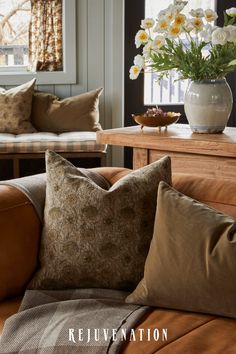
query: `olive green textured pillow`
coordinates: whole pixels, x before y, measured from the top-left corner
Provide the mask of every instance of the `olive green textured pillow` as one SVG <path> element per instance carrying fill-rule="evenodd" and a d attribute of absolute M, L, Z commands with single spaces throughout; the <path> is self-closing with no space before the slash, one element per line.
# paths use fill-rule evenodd
<path fill-rule="evenodd" d="M 35 79 L 19 86 L 6 90 L 0 87 L 0 132 L 3 133 L 19 134 L 26 133 L 32 133 L 37 131 L 33 126 L 30 121 L 31 110 L 32 106 L 32 96 L 34 91 Z"/>
<path fill-rule="evenodd" d="M 35 289 L 54 289 L 92 287 L 109 288 L 126 290 L 134 288 L 143 276 L 144 265 L 152 237 L 156 206 L 156 197 L 158 185 L 161 180 L 171 183 L 171 171 L 170 158 L 166 157 L 140 169 L 132 172 L 115 183 L 108 191 L 101 188 L 90 180 L 80 175 L 76 168 L 60 156 L 52 152 L 47 152 L 46 157 L 47 181 L 43 231 L 40 249 L 40 260 L 41 268 L 30 283 L 29 287 Z"/>
<path fill-rule="evenodd" d="M 162 181 L 159 185 L 154 233 L 150 248 L 145 265 L 144 277 L 132 294 L 127 297 L 126 302 L 154 306 L 220 315 L 236 318 L 236 278 L 235 274 L 236 264 L 236 227 L 235 219 L 219 212 L 176 191 Z"/>
<path fill-rule="evenodd" d="M 93 131 L 102 130 L 99 121 L 99 98 L 103 90 L 103 88 L 102 88 L 75 96 L 66 98 L 61 100 L 56 96 L 52 94 L 43 92 L 35 92 L 33 96 L 32 111 L 32 121 L 35 127 L 40 131 L 59 133 L 73 131 Z"/>

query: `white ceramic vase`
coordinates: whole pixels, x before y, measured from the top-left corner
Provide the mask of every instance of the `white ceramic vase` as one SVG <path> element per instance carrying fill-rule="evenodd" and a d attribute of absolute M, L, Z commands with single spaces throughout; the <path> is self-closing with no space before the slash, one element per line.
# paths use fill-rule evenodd
<path fill-rule="evenodd" d="M 232 111 L 233 99 L 232 93 L 230 87 L 225 79 L 220 79 L 218 80 L 214 80 L 194 81 L 190 82 L 185 94 L 184 105 L 185 113 L 192 131 L 198 133 L 221 133 L 227 124 L 231 111 Z"/>

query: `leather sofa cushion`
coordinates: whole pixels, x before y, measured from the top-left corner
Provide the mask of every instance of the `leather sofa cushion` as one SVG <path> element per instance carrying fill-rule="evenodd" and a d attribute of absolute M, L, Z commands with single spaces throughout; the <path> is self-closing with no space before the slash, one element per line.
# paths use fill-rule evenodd
<path fill-rule="evenodd" d="M 14 298 L 0 302 L 0 336 L 1 334 L 3 329 L 4 323 L 8 317 L 9 317 L 15 314 L 18 310 L 20 306 L 22 299 L 22 297 L 18 297 Z"/>
<path fill-rule="evenodd" d="M 155 309 L 145 316 L 135 328 L 135 335 L 138 340 L 141 330 L 144 334 L 143 341 L 136 340 L 125 342 L 121 352 L 123 354 L 151 353 L 156 354 L 178 354 L 189 353 L 194 354 L 205 353 L 209 354 L 236 353 L 235 329 L 236 321 L 232 319 L 194 313 L 189 313 L 181 311 L 164 309 Z M 149 329 L 152 338 L 153 333 L 157 328 L 159 331 L 160 337 L 158 341 L 152 340 L 147 340 L 147 334 Z M 167 329 L 167 341 L 162 339 L 162 329 Z"/>
<path fill-rule="evenodd" d="M 35 270 L 37 263 L 37 252 L 41 229 L 41 225 L 33 206 L 24 194 L 15 188 L 8 186 L 0 185 L 0 301 L 10 297 L 18 295 L 23 292 L 25 287 Z"/>
<path fill-rule="evenodd" d="M 182 193 L 192 198 L 202 202 L 214 208 L 235 218 L 236 218 L 236 182 L 233 180 L 217 179 L 191 175 L 185 174 L 173 174 L 173 187 Z"/>
<path fill-rule="evenodd" d="M 119 179 L 125 176 L 132 171 L 132 170 L 120 167 L 116 167 L 112 168 L 108 167 L 99 167 L 97 168 L 93 168 L 92 171 L 96 172 L 103 176 L 111 185 L 115 184 Z"/>

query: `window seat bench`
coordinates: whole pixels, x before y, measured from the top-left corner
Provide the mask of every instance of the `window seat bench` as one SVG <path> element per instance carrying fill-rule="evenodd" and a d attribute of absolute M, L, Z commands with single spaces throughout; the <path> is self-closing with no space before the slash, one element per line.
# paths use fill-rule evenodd
<path fill-rule="evenodd" d="M 47 149 L 52 150 L 59 153 L 66 158 L 98 158 L 101 166 L 106 166 L 106 145 L 102 144 L 97 144 L 96 139 L 96 132 L 80 131 L 76 132 L 69 132 L 58 134 L 44 132 L 40 132 L 28 134 L 19 134 L 17 135 L 4 133 L 0 133 L 0 170 L 2 160 L 12 160 L 13 164 L 13 178 L 20 177 L 20 160 L 31 159 L 40 159 L 44 158 L 44 154 Z"/>

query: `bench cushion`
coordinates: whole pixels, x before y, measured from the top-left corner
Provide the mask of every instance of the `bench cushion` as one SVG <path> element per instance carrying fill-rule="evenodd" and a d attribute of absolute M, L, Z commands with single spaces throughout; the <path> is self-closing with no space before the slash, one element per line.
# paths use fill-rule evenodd
<path fill-rule="evenodd" d="M 28 134 L 20 134 L 16 135 L 10 134 L 0 134 L 0 153 L 4 154 L 17 153 L 39 153 L 44 152 L 48 149 L 53 150 L 59 152 L 104 152 L 106 149 L 106 145 L 101 145 L 96 143 L 96 132 L 79 131 L 77 132 L 70 132 L 58 134 L 43 132 Z"/>

